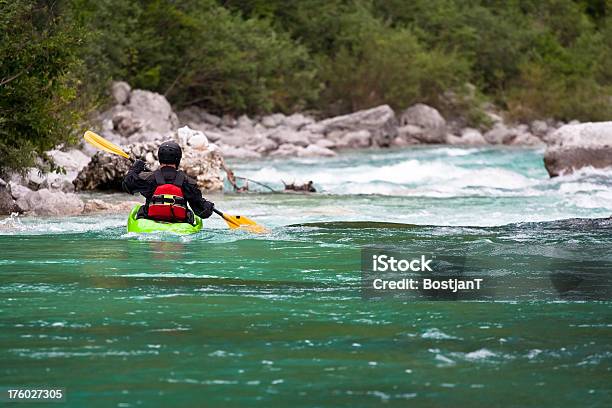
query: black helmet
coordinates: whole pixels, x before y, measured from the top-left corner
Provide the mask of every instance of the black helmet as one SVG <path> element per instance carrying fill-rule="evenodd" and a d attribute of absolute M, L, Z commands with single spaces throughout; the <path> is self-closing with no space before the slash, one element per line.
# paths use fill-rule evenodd
<path fill-rule="evenodd" d="M 174 164 L 178 167 L 182 157 L 182 151 L 180 146 L 176 142 L 172 141 L 166 141 L 161 144 L 158 150 L 158 159 L 161 164 Z"/>

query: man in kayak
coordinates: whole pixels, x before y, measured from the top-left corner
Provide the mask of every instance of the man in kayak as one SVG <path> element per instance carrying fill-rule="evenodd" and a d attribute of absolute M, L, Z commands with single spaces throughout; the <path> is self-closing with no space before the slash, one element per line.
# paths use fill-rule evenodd
<path fill-rule="evenodd" d="M 140 207 L 137 218 L 149 218 L 157 221 L 174 222 L 185 222 L 193 224 L 194 220 L 193 213 L 203 218 L 210 218 L 215 204 L 204 199 L 194 179 L 190 178 L 182 171 L 178 169 L 182 155 L 182 150 L 176 142 L 168 141 L 161 144 L 158 150 L 158 159 L 161 167 L 154 171 L 145 171 L 145 162 L 141 160 L 136 160 L 125 177 L 122 184 L 125 191 L 131 194 L 140 193 L 146 198 L 146 204 Z"/>

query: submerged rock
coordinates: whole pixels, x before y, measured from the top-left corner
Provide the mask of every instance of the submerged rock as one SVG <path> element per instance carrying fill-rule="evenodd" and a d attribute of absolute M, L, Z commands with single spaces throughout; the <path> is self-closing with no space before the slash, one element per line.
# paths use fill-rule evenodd
<path fill-rule="evenodd" d="M 567 174 L 583 167 L 591 166 L 597 168 L 602 168 L 612 166 L 612 121 L 608 122 L 598 122 L 568 125 L 563 126 L 554 132 L 550 137 L 551 142 L 548 146 L 544 155 L 544 161 L 546 169 L 551 177 Z"/>

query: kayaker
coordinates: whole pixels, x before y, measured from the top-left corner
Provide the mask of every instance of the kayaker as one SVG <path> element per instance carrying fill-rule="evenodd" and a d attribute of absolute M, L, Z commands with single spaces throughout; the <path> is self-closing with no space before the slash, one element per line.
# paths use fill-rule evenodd
<path fill-rule="evenodd" d="M 162 143 L 158 150 L 158 159 L 161 167 L 154 171 L 145 171 L 145 162 L 141 160 L 136 160 L 125 177 L 122 184 L 124 190 L 131 194 L 140 193 L 146 198 L 146 204 L 140 207 L 137 218 L 149 218 L 157 221 L 174 222 L 186 222 L 193 224 L 194 219 L 193 213 L 203 218 L 209 218 L 213 211 L 214 203 L 204 199 L 200 190 L 197 186 L 196 181 L 188 176 L 182 171 L 178 169 L 182 155 L 182 150 L 176 142 L 168 141 Z"/>

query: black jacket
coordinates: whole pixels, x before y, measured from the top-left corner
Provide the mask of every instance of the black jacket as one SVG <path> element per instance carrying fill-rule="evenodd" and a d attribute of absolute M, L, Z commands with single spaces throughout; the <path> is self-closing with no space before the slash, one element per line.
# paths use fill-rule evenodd
<path fill-rule="evenodd" d="M 146 203 L 147 209 L 157 185 L 153 172 L 145 171 L 140 163 L 136 162 L 128 172 L 123 181 L 122 185 L 124 190 L 130 194 L 141 193 L 146 199 Z M 197 186 L 196 181 L 189 177 L 185 177 L 184 181 L 181 187 L 185 198 L 195 214 L 203 218 L 207 218 L 211 216 L 214 204 L 204 199 L 200 190 Z M 175 178 L 177 170 L 172 167 L 166 166 L 162 166 L 161 170 L 165 180 L 171 183 Z"/>

